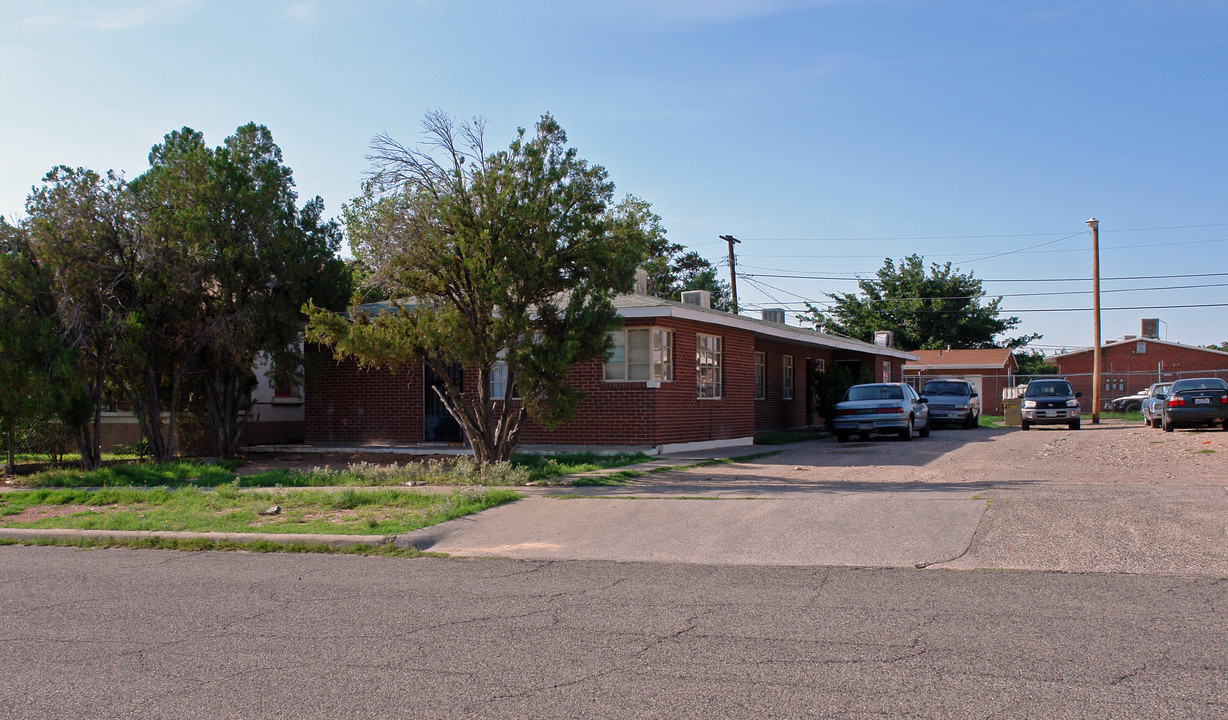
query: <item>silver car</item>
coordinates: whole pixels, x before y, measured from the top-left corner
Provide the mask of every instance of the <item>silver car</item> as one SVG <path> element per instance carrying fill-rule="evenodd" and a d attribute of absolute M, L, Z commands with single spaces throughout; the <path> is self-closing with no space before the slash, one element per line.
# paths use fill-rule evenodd
<path fill-rule="evenodd" d="M 930 435 L 929 413 L 925 398 L 918 395 L 912 387 L 905 383 L 874 383 L 851 386 L 835 408 L 833 430 L 839 442 L 846 442 L 855 433 L 864 441 L 872 434 L 896 434 L 903 440 L 911 440 L 914 428 L 922 438 Z"/>
<path fill-rule="evenodd" d="M 1162 423 L 1163 410 L 1168 393 L 1173 382 L 1159 382 L 1151 385 L 1143 402 L 1141 410 L 1145 422 L 1149 427 L 1160 428 Z"/>
<path fill-rule="evenodd" d="M 966 429 L 976 428 L 979 422 L 980 402 L 978 394 L 970 381 L 957 378 L 936 378 L 927 381 L 921 391 L 926 399 L 931 425 L 943 422 L 957 424 Z"/>

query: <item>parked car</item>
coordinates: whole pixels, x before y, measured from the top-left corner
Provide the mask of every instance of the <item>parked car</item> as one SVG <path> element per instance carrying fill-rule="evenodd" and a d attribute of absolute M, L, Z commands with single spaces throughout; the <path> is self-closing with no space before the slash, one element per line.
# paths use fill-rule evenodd
<path fill-rule="evenodd" d="M 1065 424 L 1072 430 L 1081 429 L 1080 404 L 1077 398 L 1082 394 L 1074 392 L 1068 381 L 1060 378 L 1034 379 L 1028 383 L 1022 397 L 1021 410 L 1021 429 L 1026 431 L 1033 425 Z"/>
<path fill-rule="evenodd" d="M 1141 411 L 1142 404 L 1148 394 L 1148 389 L 1141 389 L 1132 394 L 1116 398 L 1110 401 L 1108 405 L 1109 410 L 1115 412 L 1134 412 Z"/>
<path fill-rule="evenodd" d="M 851 386 L 836 406 L 833 429 L 839 442 L 845 442 L 855 433 L 864 441 L 872 434 L 897 434 L 902 440 L 911 440 L 914 428 L 922 438 L 930 435 L 929 413 L 925 398 L 918 395 L 912 387 L 905 383 L 873 383 Z"/>
<path fill-rule="evenodd" d="M 980 402 L 979 397 L 971 382 L 956 378 L 935 378 L 927 381 L 920 392 L 926 399 L 929 412 L 929 421 L 931 425 L 942 422 L 959 424 L 966 429 L 978 427 L 980 411 Z"/>
<path fill-rule="evenodd" d="M 1167 432 L 1172 432 L 1178 427 L 1197 427 L 1220 424 L 1228 431 L 1228 383 L 1219 378 L 1192 378 L 1174 381 L 1165 402 L 1162 419 L 1162 427 Z"/>
<path fill-rule="evenodd" d="M 1162 382 L 1151 385 L 1141 407 L 1145 424 L 1157 428 L 1161 427 L 1164 402 L 1171 387 L 1172 382 Z"/>

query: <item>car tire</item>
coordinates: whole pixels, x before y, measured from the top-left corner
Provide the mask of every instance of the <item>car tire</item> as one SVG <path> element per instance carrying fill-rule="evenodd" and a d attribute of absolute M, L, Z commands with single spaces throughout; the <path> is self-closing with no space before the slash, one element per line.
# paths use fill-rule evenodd
<path fill-rule="evenodd" d="M 1069 430 L 1079 430 L 1081 427 L 1081 421 L 1077 420 L 1069 424 Z"/>
<path fill-rule="evenodd" d="M 1141 411 L 1141 404 L 1137 403 L 1129 403 L 1124 408 L 1124 412 L 1137 412 Z"/>
<path fill-rule="evenodd" d="M 1162 419 L 1162 429 L 1166 432 L 1174 432 L 1175 428 L 1167 419 Z"/>
<path fill-rule="evenodd" d="M 1223 423 L 1222 428 L 1226 431 L 1228 431 L 1228 420 L 1227 420 Z"/>
<path fill-rule="evenodd" d="M 1021 425 L 1020 423 L 1021 430 L 1026 431 L 1030 429 L 1030 425 L 1031 424 L 1026 421 L 1021 421 Z"/>
<path fill-rule="evenodd" d="M 900 430 L 899 435 L 902 441 L 912 441 L 913 423 L 913 418 L 911 415 L 907 421 L 907 425 L 905 429 Z"/>
<path fill-rule="evenodd" d="M 847 442 L 850 438 L 850 433 L 839 433 L 839 431 L 836 435 L 837 440 L 839 443 L 843 443 Z"/>
<path fill-rule="evenodd" d="M 931 431 L 930 423 L 927 417 L 926 424 L 920 429 L 919 429 L 918 433 L 921 438 L 929 438 Z"/>
<path fill-rule="evenodd" d="M 963 429 L 975 429 L 979 424 L 979 416 L 975 415 L 970 412 L 965 420 L 963 424 Z"/>
<path fill-rule="evenodd" d="M 870 438 L 870 434 L 867 432 L 862 432 L 858 434 L 858 438 L 860 442 L 868 442 Z"/>

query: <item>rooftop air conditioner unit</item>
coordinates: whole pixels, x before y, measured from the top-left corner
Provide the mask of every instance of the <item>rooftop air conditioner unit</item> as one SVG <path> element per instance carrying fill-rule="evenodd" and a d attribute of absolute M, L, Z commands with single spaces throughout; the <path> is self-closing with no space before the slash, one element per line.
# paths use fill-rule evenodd
<path fill-rule="evenodd" d="M 779 324 L 785 324 L 785 310 L 782 308 L 765 308 L 761 310 L 762 320 Z"/>
<path fill-rule="evenodd" d="M 1159 339 L 1159 318 L 1141 318 L 1141 330 L 1140 335 L 1144 338 L 1155 339 Z"/>
<path fill-rule="evenodd" d="M 894 335 L 892 331 L 884 331 L 875 331 L 875 344 L 879 346 L 890 348 L 893 347 L 893 343 Z"/>
<path fill-rule="evenodd" d="M 710 292 L 706 290 L 690 290 L 681 293 L 681 299 L 682 303 L 707 308 L 711 308 Z"/>

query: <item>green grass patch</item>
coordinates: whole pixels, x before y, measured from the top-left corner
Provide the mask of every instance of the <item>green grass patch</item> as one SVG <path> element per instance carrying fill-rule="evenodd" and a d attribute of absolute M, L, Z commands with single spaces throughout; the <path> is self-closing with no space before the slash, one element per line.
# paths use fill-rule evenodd
<path fill-rule="evenodd" d="M 574 478 L 571 483 L 574 486 L 613 486 L 624 485 L 629 480 L 651 474 L 691 469 L 715 465 L 736 463 L 774 456 L 782 452 L 777 450 L 757 453 L 729 458 L 716 458 L 693 463 L 658 467 L 643 471 L 631 470 L 620 471 L 594 476 Z"/>
<path fill-rule="evenodd" d="M 979 416 L 978 427 L 989 427 L 1002 426 L 1005 421 L 1004 415 L 987 415 L 983 414 Z"/>
<path fill-rule="evenodd" d="M 767 433 L 756 435 L 753 444 L 771 446 L 789 444 L 808 441 L 825 439 L 831 437 L 831 433 L 824 430 L 812 429 L 801 429 Z"/>
<path fill-rule="evenodd" d="M 22 540 L 0 539 L 0 545 L 56 546 L 89 549 L 123 548 L 186 551 L 225 551 L 301 553 L 311 553 L 411 558 L 424 557 L 449 557 L 445 553 L 425 552 L 414 548 L 383 544 L 358 543 L 342 547 L 338 547 L 317 543 L 281 543 L 259 540 L 248 542 L 222 541 L 194 538 L 150 537 L 135 539 L 97 538 L 41 538 L 33 540 Z"/>
<path fill-rule="evenodd" d="M 0 494 L 0 527 L 160 531 L 302 533 L 370 535 L 400 534 L 484 510 L 520 498 L 519 494 L 509 489 L 472 489 L 442 494 L 390 488 L 325 490 L 263 490 L 243 491 L 234 483 L 209 491 L 194 487 L 168 488 L 41 489 Z M 272 516 L 261 513 L 276 505 L 281 510 Z"/>
<path fill-rule="evenodd" d="M 1194 452 L 1197 454 L 1208 454 L 1216 452 L 1214 449 L 1201 449 Z"/>
<path fill-rule="evenodd" d="M 511 462 L 512 466 L 528 470 L 528 481 L 546 481 L 563 476 L 647 462 L 653 458 L 643 453 L 615 453 L 607 454 L 592 452 L 541 453 L 514 453 Z"/>

